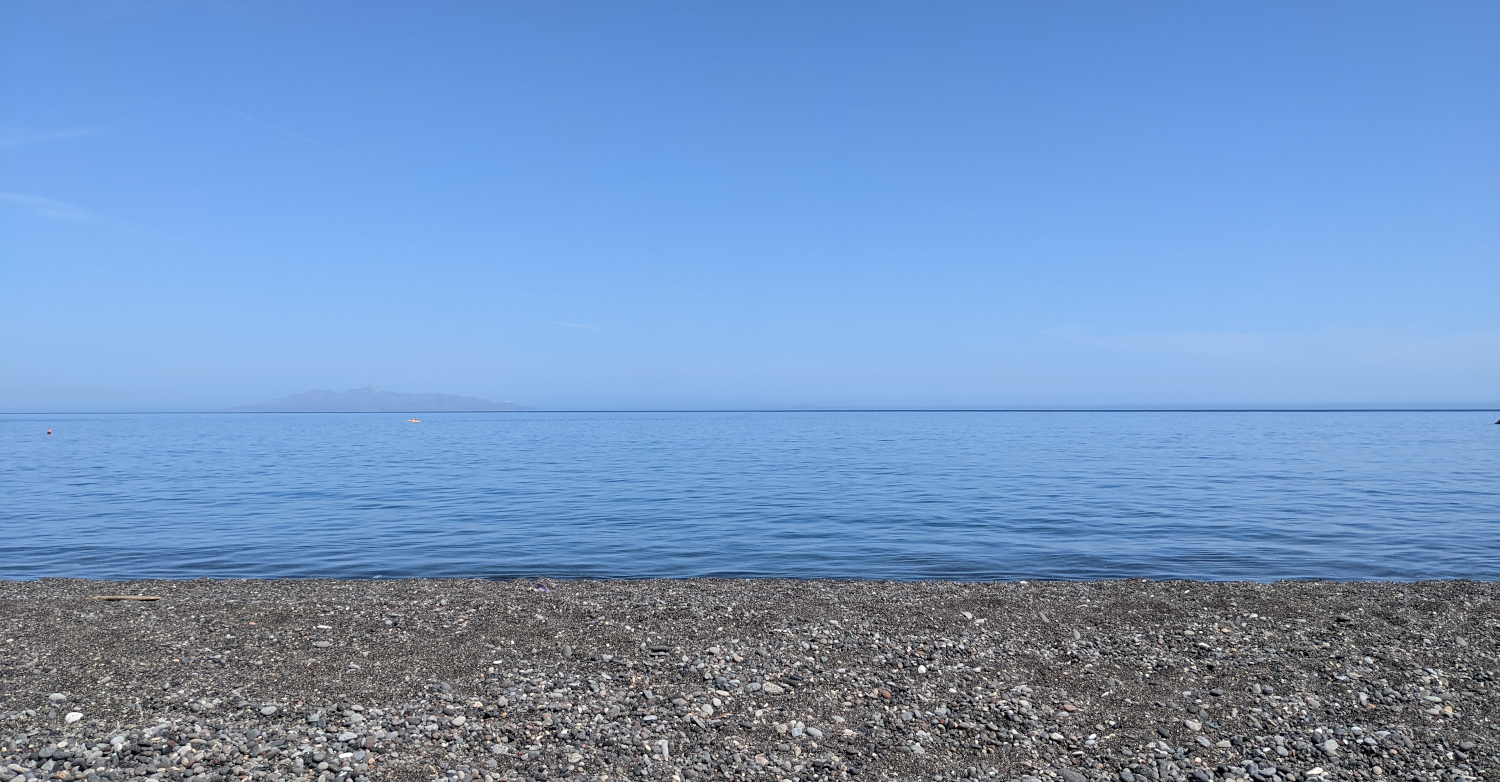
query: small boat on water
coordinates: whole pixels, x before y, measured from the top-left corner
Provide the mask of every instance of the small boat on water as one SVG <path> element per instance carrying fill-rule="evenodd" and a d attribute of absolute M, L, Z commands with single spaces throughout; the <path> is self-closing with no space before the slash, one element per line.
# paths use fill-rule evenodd
<path fill-rule="evenodd" d="M 414 417 L 406 420 L 409 423 L 421 423 L 420 419 Z"/>

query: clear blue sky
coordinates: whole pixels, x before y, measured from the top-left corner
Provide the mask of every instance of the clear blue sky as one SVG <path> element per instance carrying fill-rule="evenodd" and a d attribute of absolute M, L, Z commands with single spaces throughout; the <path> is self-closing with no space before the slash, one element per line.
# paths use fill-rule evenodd
<path fill-rule="evenodd" d="M 1256 2 L 742 3 L 16 2 L 0 6 L 0 410 L 210 410 L 309 390 L 364 386 L 485 396 L 550 409 L 1298 404 L 1493 404 L 1500 400 L 1500 3 Z"/>

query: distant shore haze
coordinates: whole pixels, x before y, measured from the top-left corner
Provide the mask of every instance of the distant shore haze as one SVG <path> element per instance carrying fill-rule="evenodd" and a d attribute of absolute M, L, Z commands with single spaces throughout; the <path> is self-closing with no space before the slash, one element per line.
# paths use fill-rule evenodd
<path fill-rule="evenodd" d="M 458 412 L 495 412 L 524 411 L 532 408 L 506 401 L 499 402 L 481 398 L 450 395 L 439 393 L 404 393 L 383 391 L 371 386 L 341 392 L 313 390 L 280 398 L 266 402 L 229 408 L 226 412 L 380 412 L 403 413 Z"/>

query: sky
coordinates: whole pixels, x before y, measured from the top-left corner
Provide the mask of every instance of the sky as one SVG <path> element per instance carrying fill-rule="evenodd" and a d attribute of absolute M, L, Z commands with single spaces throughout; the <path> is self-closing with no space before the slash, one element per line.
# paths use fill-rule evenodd
<path fill-rule="evenodd" d="M 1500 5 L 1493 2 L 907 2 L 601 3 L 159 2 L 0 3 L 0 412 L 215 410 L 314 389 L 457 393 L 551 409 L 942 408 L 1139 406 L 1500 405 Z"/>

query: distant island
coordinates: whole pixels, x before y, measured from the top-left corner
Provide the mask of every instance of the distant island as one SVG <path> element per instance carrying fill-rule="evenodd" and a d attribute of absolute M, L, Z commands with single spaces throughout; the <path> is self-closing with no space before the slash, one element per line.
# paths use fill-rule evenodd
<path fill-rule="evenodd" d="M 229 408 L 226 412 L 379 412 L 402 413 L 523 411 L 533 409 L 510 402 L 498 402 L 476 397 L 466 397 L 435 393 L 423 393 L 415 394 L 381 391 L 372 386 L 340 392 L 314 390 L 277 399 L 263 403 Z"/>

